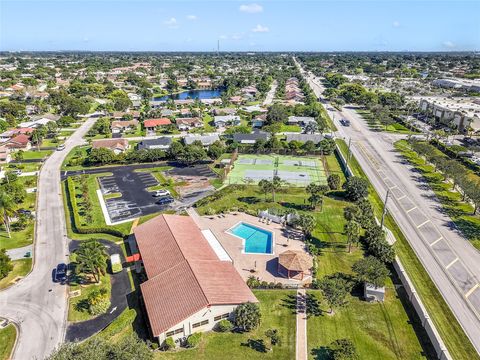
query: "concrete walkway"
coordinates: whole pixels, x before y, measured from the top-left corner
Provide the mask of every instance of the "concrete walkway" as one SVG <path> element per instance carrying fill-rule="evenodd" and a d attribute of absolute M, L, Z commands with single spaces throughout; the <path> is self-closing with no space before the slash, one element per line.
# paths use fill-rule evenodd
<path fill-rule="evenodd" d="M 30 252 L 30 256 L 33 256 L 33 244 L 29 244 L 31 245 L 23 246 L 25 247 L 11 249 L 6 251 L 7 255 L 13 260 L 25 259 L 26 258 L 25 256 L 27 252 Z"/>
<path fill-rule="evenodd" d="M 307 345 L 307 325 L 306 302 L 306 292 L 304 288 L 302 288 L 297 290 L 297 300 L 296 331 L 296 360 L 306 360 L 308 356 Z"/>

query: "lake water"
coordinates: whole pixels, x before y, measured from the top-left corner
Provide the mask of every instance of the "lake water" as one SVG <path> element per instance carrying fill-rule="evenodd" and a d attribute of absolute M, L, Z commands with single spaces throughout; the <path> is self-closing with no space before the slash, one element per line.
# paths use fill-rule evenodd
<path fill-rule="evenodd" d="M 165 101 L 171 99 L 175 100 L 196 99 L 205 99 L 220 98 L 221 94 L 223 93 L 223 89 L 210 89 L 206 90 L 192 90 L 186 91 L 176 94 L 159 97 L 154 98 L 154 100 Z"/>

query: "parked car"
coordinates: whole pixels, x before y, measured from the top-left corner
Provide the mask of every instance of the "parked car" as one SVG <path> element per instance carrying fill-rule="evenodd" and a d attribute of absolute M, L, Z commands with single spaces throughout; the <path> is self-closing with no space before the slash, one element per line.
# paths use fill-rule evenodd
<path fill-rule="evenodd" d="M 156 203 L 160 205 L 163 205 L 171 203 L 174 201 L 174 198 L 170 196 L 166 197 L 163 197 L 159 199 Z"/>
<path fill-rule="evenodd" d="M 152 195 L 155 197 L 169 196 L 170 194 L 171 193 L 167 190 L 165 189 L 162 189 L 155 191 L 156 192 Z"/>
<path fill-rule="evenodd" d="M 347 127 L 350 126 L 350 121 L 346 119 L 341 119 L 340 121 L 342 125 Z"/>
<path fill-rule="evenodd" d="M 67 279 L 67 265 L 63 263 L 59 263 L 61 264 L 58 264 L 55 270 L 55 281 L 64 284 Z"/>
<path fill-rule="evenodd" d="M 60 144 L 59 146 L 58 144 L 57 151 L 61 151 L 65 149 L 65 144 Z"/>

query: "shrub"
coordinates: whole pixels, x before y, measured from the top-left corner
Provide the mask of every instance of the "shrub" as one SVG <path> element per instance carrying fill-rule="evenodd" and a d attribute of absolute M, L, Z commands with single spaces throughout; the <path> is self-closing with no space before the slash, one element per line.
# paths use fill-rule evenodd
<path fill-rule="evenodd" d="M 175 343 L 172 337 L 167 337 L 165 341 L 164 340 L 163 349 L 166 350 L 170 350 L 176 347 Z"/>
<path fill-rule="evenodd" d="M 102 314 L 106 312 L 110 306 L 110 300 L 108 292 L 105 288 L 101 288 L 103 289 L 98 289 L 89 294 L 87 298 L 88 312 L 92 315 L 98 315 Z"/>
<path fill-rule="evenodd" d="M 337 174 L 332 174 L 328 176 L 327 181 L 328 185 L 331 190 L 337 190 L 339 189 L 341 180 L 339 175 Z"/>
<path fill-rule="evenodd" d="M 228 332 L 232 330 L 233 329 L 233 325 L 229 320 L 225 319 L 224 319 L 220 321 L 219 321 L 216 326 L 217 331 L 222 332 Z"/>
<path fill-rule="evenodd" d="M 192 348 L 196 347 L 200 342 L 201 341 L 202 335 L 204 333 L 198 332 L 197 333 L 191 334 L 187 339 L 187 347 Z"/>
<path fill-rule="evenodd" d="M 261 319 L 261 315 L 259 306 L 255 303 L 248 302 L 240 305 L 236 308 L 234 313 L 235 315 L 235 326 L 244 331 L 249 331 L 258 327 L 260 323 Z"/>
<path fill-rule="evenodd" d="M 368 183 L 365 179 L 358 177 L 350 177 L 344 185 L 345 192 L 346 198 L 352 201 L 357 201 L 368 196 Z"/>

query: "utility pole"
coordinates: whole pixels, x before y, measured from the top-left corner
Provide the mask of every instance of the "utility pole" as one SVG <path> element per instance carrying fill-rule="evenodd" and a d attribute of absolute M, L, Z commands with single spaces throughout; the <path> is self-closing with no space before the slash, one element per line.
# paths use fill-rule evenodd
<path fill-rule="evenodd" d="M 390 189 L 388 189 L 386 195 L 384 203 L 383 211 L 382 216 L 381 223 L 381 227 L 383 230 L 384 223 L 384 219 L 387 212 L 387 202 L 389 197 Z"/>
<path fill-rule="evenodd" d="M 351 144 L 351 138 L 349 138 L 348 148 L 348 152 L 346 162 L 346 167 L 348 168 L 349 161 L 351 156 L 351 148 L 350 150 Z"/>

